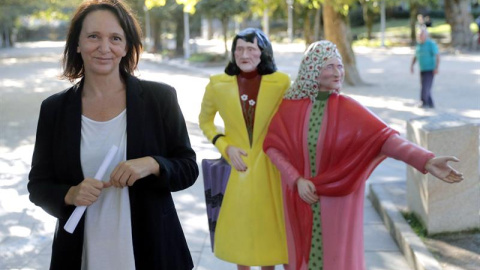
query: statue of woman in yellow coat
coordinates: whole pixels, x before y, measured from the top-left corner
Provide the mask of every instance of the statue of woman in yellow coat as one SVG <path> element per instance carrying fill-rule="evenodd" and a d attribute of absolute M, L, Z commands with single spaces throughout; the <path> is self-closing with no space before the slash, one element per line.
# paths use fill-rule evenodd
<path fill-rule="evenodd" d="M 274 265 L 288 263 L 280 174 L 261 149 L 270 122 L 280 103 L 285 92 L 290 85 L 289 75 L 277 71 L 270 42 L 263 32 L 257 29 L 249 28 L 237 34 L 232 43 L 232 57 L 223 74 L 212 75 L 203 98 L 199 120 L 200 127 L 205 135 L 215 146 L 232 167 L 215 230 L 214 254 L 220 259 L 237 264 L 239 270 L 249 269 L 249 266 L 262 266 L 262 270 L 274 269 Z M 217 111 L 224 122 L 224 133 L 220 132 L 214 124 L 214 119 Z"/>

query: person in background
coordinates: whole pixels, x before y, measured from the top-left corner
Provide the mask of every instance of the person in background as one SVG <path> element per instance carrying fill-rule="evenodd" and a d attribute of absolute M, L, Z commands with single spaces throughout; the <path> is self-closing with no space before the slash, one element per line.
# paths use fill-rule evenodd
<path fill-rule="evenodd" d="M 453 157 L 435 157 L 434 154 L 404 139 L 366 108 L 354 100 L 340 93 L 344 78 L 344 69 L 341 56 L 333 42 L 323 40 L 312 44 L 305 53 L 296 79 L 286 94 L 277 112 L 272 120 L 264 142 L 264 151 L 281 172 L 285 211 L 289 258 L 289 262 L 285 269 L 298 270 L 316 269 L 333 270 L 365 270 L 363 234 L 363 218 L 365 182 L 376 166 L 388 156 L 403 161 L 424 173 L 430 173 L 440 179 L 450 183 L 461 181 L 464 177 L 448 165 L 448 161 L 459 161 Z"/>
<path fill-rule="evenodd" d="M 434 77 L 438 72 L 440 60 L 439 52 L 437 44 L 433 40 L 429 38 L 427 29 L 421 26 L 418 38 L 418 42 L 415 49 L 415 53 L 412 60 L 410 69 L 412 74 L 414 73 L 414 65 L 418 60 L 420 72 L 421 88 L 421 93 L 420 97 L 421 101 L 421 108 L 434 108 L 434 103 L 432 97 L 432 88 Z"/>
<path fill-rule="evenodd" d="M 416 27 L 424 27 L 425 25 L 424 18 L 423 14 L 418 14 L 417 16 Z"/>
<path fill-rule="evenodd" d="M 425 27 L 432 27 L 433 25 L 432 21 L 429 15 L 427 15 L 424 17 L 424 21 Z"/>
<path fill-rule="evenodd" d="M 92 0 L 83 2 L 76 11 L 71 21 L 63 56 L 63 77 L 71 81 L 80 80 L 71 87 L 44 100 L 40 110 L 31 170 L 29 176 L 28 189 L 31 201 L 56 218 L 57 222 L 51 256 L 50 269 L 153 270 L 192 270 L 193 262 L 172 199 L 171 192 L 182 190 L 194 184 L 199 172 L 195 153 L 191 148 L 185 122 L 177 100 L 175 89 L 165 84 L 140 80 L 132 75 L 138 63 L 142 48 L 140 27 L 128 6 L 121 1 L 113 0 Z M 76 206 L 88 206 L 85 214 L 72 234 L 62 229 Z M 111 145 L 117 146 L 118 150 L 103 179 L 93 179 Z"/>
<path fill-rule="evenodd" d="M 220 259 L 237 264 L 238 269 L 250 269 L 250 266 L 262 266 L 263 270 L 274 269 L 274 265 L 288 263 L 280 178 L 279 172 L 263 152 L 262 147 L 268 126 L 290 82 L 289 76 L 277 70 L 274 60 L 271 43 L 262 31 L 252 28 L 247 28 L 236 35 L 232 44 L 232 57 L 225 70 L 225 74 L 212 75 L 204 95 L 199 116 L 199 125 L 205 135 L 215 146 L 232 167 L 215 230 L 214 253 Z M 224 133 L 220 132 L 214 124 L 214 117 L 218 112 L 224 123 Z"/>

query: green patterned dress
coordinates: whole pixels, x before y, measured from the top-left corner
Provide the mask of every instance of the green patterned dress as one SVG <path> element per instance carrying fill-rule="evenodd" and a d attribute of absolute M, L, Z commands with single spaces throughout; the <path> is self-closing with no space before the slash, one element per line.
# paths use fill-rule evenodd
<path fill-rule="evenodd" d="M 309 121 L 308 144 L 310 167 L 311 176 L 314 177 L 318 173 L 316 170 L 316 150 L 323 116 L 330 92 L 319 92 L 313 104 Z M 323 254 L 322 233 L 321 220 L 320 201 L 319 201 L 311 205 L 313 216 L 311 247 L 309 258 L 309 270 L 319 270 L 323 269 Z"/>

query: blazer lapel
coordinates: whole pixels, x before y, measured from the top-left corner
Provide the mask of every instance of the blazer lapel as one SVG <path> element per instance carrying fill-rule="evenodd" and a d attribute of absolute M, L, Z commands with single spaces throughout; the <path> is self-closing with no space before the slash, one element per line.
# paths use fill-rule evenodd
<path fill-rule="evenodd" d="M 143 90 L 139 80 L 132 76 L 127 77 L 127 83 L 126 90 L 127 94 L 126 98 L 127 106 L 127 159 L 137 158 L 141 157 L 141 144 L 143 141 L 145 115 L 143 100 Z"/>
<path fill-rule="evenodd" d="M 71 95 L 68 95 L 64 112 L 64 119 L 62 128 L 65 132 L 66 136 L 67 156 L 69 170 L 73 175 L 72 181 L 74 181 L 76 185 L 84 179 L 80 156 L 81 132 L 81 120 L 82 110 L 81 95 L 83 83 L 83 80 L 71 88 Z"/>

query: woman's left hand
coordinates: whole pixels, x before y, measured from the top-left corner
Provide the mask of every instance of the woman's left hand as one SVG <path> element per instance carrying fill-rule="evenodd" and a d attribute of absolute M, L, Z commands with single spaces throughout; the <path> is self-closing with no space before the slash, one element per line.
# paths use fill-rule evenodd
<path fill-rule="evenodd" d="M 445 156 L 443 157 L 436 157 L 429 160 L 425 165 L 425 169 L 434 176 L 446 182 L 451 183 L 459 182 L 463 180 L 463 174 L 457 171 L 451 167 L 448 163 L 450 161 L 456 162 L 460 161 L 455 157 L 451 156 Z"/>
<path fill-rule="evenodd" d="M 110 185 L 118 188 L 122 188 L 127 186 L 131 186 L 138 180 L 147 176 L 151 174 L 159 175 L 159 166 L 155 159 L 151 157 L 144 157 L 142 158 L 134 159 L 121 162 L 117 165 L 113 171 L 110 176 Z"/>

